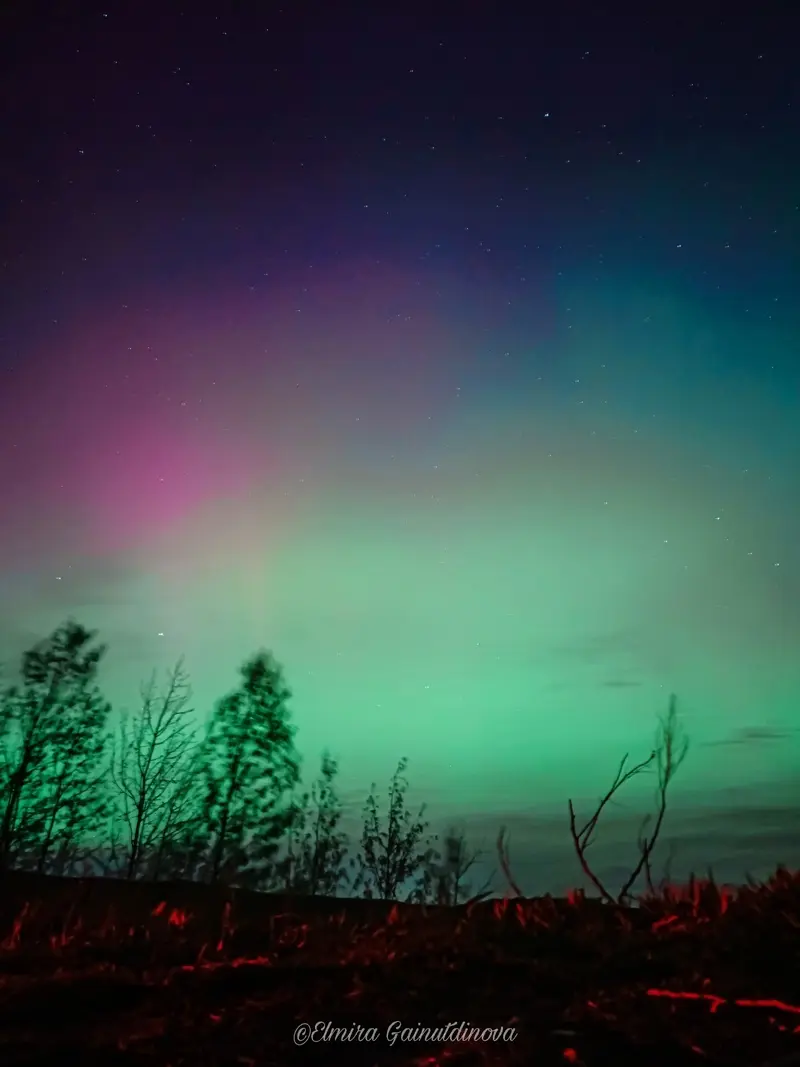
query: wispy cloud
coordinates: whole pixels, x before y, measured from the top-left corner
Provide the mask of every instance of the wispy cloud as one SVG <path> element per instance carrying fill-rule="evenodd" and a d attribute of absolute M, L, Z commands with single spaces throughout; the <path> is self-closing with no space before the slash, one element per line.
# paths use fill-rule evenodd
<path fill-rule="evenodd" d="M 789 739 L 796 732 L 782 728 L 764 727 L 743 727 L 734 731 L 727 737 L 719 740 L 703 742 L 703 747 L 712 747 L 746 745 L 755 745 Z"/>

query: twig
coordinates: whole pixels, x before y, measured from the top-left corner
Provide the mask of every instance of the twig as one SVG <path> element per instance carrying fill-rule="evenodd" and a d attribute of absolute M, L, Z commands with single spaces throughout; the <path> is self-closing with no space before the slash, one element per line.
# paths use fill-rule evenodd
<path fill-rule="evenodd" d="M 505 839 L 506 830 L 503 826 L 498 834 L 497 843 L 497 848 L 501 866 L 508 884 L 513 890 L 517 897 L 523 898 L 524 896 L 515 879 L 511 870 L 507 847 Z"/>

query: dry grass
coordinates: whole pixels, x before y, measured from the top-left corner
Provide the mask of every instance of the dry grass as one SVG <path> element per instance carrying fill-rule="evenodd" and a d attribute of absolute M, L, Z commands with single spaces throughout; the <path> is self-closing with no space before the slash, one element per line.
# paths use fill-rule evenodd
<path fill-rule="evenodd" d="M 491 900 L 456 909 L 371 902 L 277 897 L 180 883 L 160 885 L 6 875 L 0 886 L 0 1063 L 162 1064 L 167 1065 L 345 1063 L 352 1065 L 584 1064 L 589 1067 L 634 1065 L 757 1064 L 798 1051 L 800 1033 L 800 874 L 779 870 L 767 883 L 731 893 L 706 880 L 649 894 L 637 909 L 601 904 L 576 892 L 567 899 Z M 297 1048 L 291 1038 L 296 1024 L 319 1021 L 384 1030 L 391 1021 L 432 1026 L 463 1020 L 480 1026 L 515 1027 L 516 1041 L 320 1042 Z"/>

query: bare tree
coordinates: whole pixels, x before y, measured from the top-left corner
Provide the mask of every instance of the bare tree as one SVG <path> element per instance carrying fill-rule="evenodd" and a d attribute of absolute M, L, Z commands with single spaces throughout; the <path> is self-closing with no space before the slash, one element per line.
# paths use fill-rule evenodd
<path fill-rule="evenodd" d="M 422 901 L 432 896 L 433 864 L 437 856 L 433 844 L 435 838 L 427 835 L 429 823 L 425 818 L 424 804 L 415 819 L 407 808 L 405 799 L 408 783 L 404 775 L 408 762 L 404 757 L 399 763 L 390 783 L 388 808 L 385 828 L 379 815 L 374 783 L 365 805 L 360 854 L 358 858 L 359 869 L 354 885 L 355 889 L 361 888 L 366 898 L 397 899 L 398 893 L 410 882 L 414 882 L 408 893 L 409 901 Z"/>
<path fill-rule="evenodd" d="M 667 792 L 672 779 L 688 752 L 688 739 L 681 735 L 676 709 L 676 697 L 671 695 L 667 715 L 660 720 L 655 748 L 647 758 L 626 770 L 627 754 L 622 759 L 610 788 L 600 801 L 594 813 L 582 829 L 578 831 L 573 802 L 569 799 L 570 831 L 577 857 L 585 874 L 600 892 L 602 899 L 609 903 L 624 903 L 630 899 L 632 887 L 643 871 L 651 885 L 651 858 L 661 830 L 667 806 Z M 652 831 L 648 835 L 645 828 L 650 824 L 651 816 L 646 816 L 641 826 L 638 840 L 639 860 L 615 899 L 600 880 L 589 864 L 586 853 L 594 839 L 594 834 L 603 811 L 614 796 L 627 781 L 650 769 L 654 764 L 656 768 L 658 779 L 656 794 L 657 809 Z"/>
<path fill-rule="evenodd" d="M 192 695 L 182 658 L 168 674 L 163 688 L 159 691 L 155 672 L 141 690 L 141 704 L 134 716 L 124 715 L 121 720 L 111 763 L 111 776 L 122 832 L 120 846 L 127 880 L 135 879 L 143 861 L 162 840 L 165 829 L 173 816 L 177 789 L 185 774 L 193 751 L 195 735 L 190 722 L 195 711 L 188 705 Z"/>
<path fill-rule="evenodd" d="M 148 864 L 148 877 L 155 881 L 161 878 L 182 878 L 192 880 L 199 874 L 199 863 L 208 843 L 203 811 L 204 784 L 202 774 L 205 751 L 203 742 L 194 746 L 189 753 L 166 803 L 163 818 Z"/>
<path fill-rule="evenodd" d="M 470 849 L 464 831 L 451 827 L 444 838 L 443 861 L 439 866 L 437 878 L 437 900 L 440 905 L 455 906 L 468 899 L 482 899 L 491 892 L 492 875 L 484 882 L 480 890 L 474 893 L 472 887 L 465 879 L 482 855 L 481 851 Z"/>

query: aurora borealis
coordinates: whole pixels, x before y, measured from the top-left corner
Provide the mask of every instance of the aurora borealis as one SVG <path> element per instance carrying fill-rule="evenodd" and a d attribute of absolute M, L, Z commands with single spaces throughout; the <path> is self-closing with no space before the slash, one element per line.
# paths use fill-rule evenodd
<path fill-rule="evenodd" d="M 311 773 L 326 745 L 341 759 L 341 786 L 352 808 L 407 755 L 414 799 L 428 801 L 432 819 L 457 818 L 490 845 L 501 822 L 511 826 L 516 870 L 538 892 L 579 882 L 566 833 L 566 797 L 584 807 L 608 785 L 622 753 L 645 754 L 672 691 L 692 747 L 674 785 L 675 870 L 713 866 L 725 880 L 797 861 L 800 669 L 798 198 L 798 87 L 779 19 L 764 17 L 759 40 L 731 21 L 690 36 L 629 18 L 624 32 L 599 21 L 526 23 L 515 31 L 407 25 L 402 16 L 304 31 L 284 16 L 181 17 L 168 3 L 159 18 L 100 11 L 36 32 L 19 23 L 9 75 L 13 151 L 3 173 L 0 533 L 3 659 L 9 660 L 71 613 L 110 643 L 103 686 L 116 707 L 132 703 L 141 678 L 185 655 L 200 716 L 234 684 L 238 663 L 261 645 L 274 650 L 292 687 L 298 746 Z M 635 848 L 635 820 L 651 791 L 638 782 L 610 818 L 605 863 L 617 864 L 616 840 Z"/>

